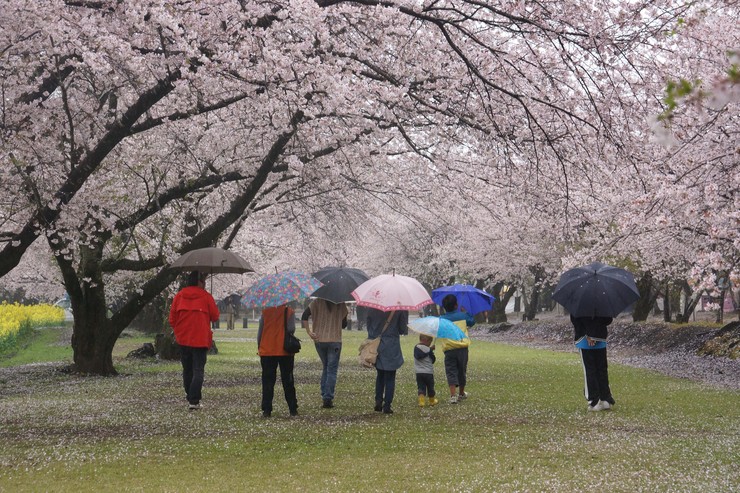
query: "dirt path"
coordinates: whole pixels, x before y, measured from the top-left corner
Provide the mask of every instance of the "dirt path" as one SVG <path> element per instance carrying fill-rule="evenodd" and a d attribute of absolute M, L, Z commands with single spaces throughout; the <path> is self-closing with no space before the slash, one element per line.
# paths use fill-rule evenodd
<path fill-rule="evenodd" d="M 675 327 L 656 322 L 638 324 L 627 321 L 616 321 L 610 326 L 609 345 L 609 361 L 654 370 L 670 376 L 703 382 L 713 387 L 740 390 L 740 361 L 725 357 L 699 356 L 696 351 L 720 330 L 703 326 L 690 325 Z M 572 327 L 566 319 L 558 319 L 519 323 L 511 325 L 480 325 L 471 330 L 471 335 L 474 339 L 562 351 L 574 352 Z"/>

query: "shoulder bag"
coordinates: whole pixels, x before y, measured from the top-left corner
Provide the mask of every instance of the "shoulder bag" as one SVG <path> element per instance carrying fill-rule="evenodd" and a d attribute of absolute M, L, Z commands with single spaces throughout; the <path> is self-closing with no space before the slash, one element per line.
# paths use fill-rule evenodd
<path fill-rule="evenodd" d="M 285 332 L 284 341 L 284 345 L 283 349 L 290 354 L 294 354 L 298 353 L 301 349 L 301 341 L 294 334 L 289 332 L 287 326 L 287 318 L 288 310 L 286 307 L 284 314 L 284 328 Z"/>
<path fill-rule="evenodd" d="M 365 339 L 361 344 L 359 348 L 359 355 L 358 357 L 360 365 L 365 368 L 374 368 L 376 363 L 377 357 L 378 349 L 382 335 L 388 327 L 394 312 L 395 311 L 391 311 L 388 316 L 383 329 L 378 337 Z"/>

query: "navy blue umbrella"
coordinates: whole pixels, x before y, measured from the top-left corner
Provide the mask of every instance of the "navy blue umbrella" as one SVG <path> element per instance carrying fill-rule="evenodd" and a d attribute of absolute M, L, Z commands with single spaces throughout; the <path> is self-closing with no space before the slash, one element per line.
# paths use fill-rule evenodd
<path fill-rule="evenodd" d="M 472 315 L 485 311 L 491 310 L 495 297 L 485 291 L 468 284 L 457 284 L 450 286 L 445 286 L 432 290 L 432 298 L 435 303 L 441 306 L 445 296 L 449 294 L 454 294 L 458 302 L 458 306 L 463 308 Z"/>
<path fill-rule="evenodd" d="M 572 315 L 576 317 L 615 317 L 625 309 L 636 301 L 640 296 L 632 274 L 626 270 L 597 262 L 588 265 L 572 269 L 563 273 L 553 294 L 552 298 L 561 305 Z"/>

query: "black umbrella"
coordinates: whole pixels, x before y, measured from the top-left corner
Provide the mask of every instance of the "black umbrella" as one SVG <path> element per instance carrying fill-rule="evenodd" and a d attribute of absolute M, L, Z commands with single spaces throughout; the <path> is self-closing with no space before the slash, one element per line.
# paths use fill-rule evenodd
<path fill-rule="evenodd" d="M 340 303 L 354 300 L 351 294 L 358 286 L 368 280 L 369 276 L 359 269 L 339 267 L 326 267 L 312 274 L 316 278 L 324 284 L 310 295 L 319 298 L 335 303 Z"/>
<path fill-rule="evenodd" d="M 585 266 L 574 268 L 563 273 L 553 294 L 552 298 L 563 306 L 572 315 L 578 317 L 615 317 L 638 299 L 640 295 L 632 274 L 626 270 L 597 262 Z"/>

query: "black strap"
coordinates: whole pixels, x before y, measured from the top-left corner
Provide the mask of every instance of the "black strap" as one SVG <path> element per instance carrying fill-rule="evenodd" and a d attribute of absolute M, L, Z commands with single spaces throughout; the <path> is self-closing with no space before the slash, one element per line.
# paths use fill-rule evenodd
<path fill-rule="evenodd" d="M 384 327 L 379 336 L 377 337 L 382 337 L 382 335 L 388 327 L 391 320 L 395 312 L 393 309 L 392 311 L 390 311 L 385 323 Z"/>

